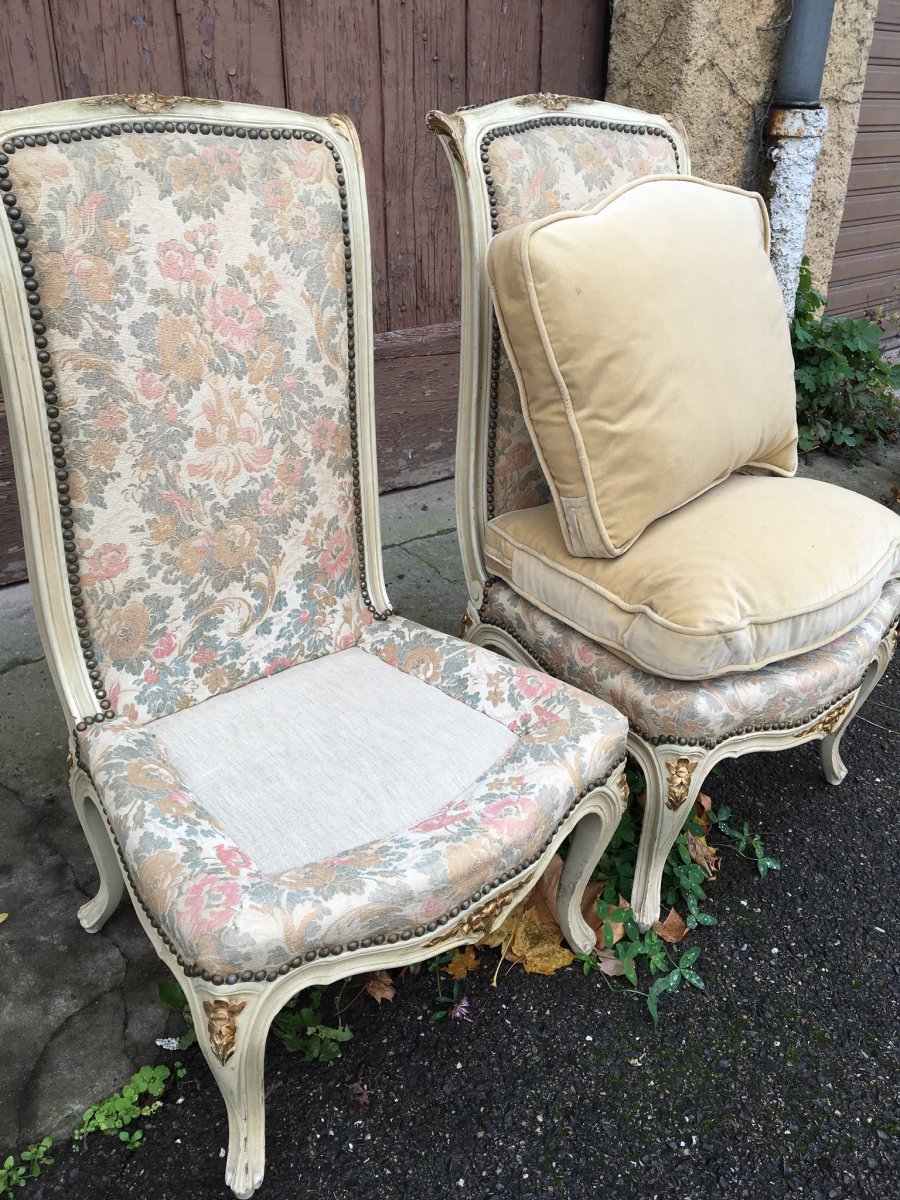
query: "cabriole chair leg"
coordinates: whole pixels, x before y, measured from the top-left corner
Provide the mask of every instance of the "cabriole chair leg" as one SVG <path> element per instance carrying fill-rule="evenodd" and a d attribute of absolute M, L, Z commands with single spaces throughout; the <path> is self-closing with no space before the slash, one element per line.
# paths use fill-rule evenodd
<path fill-rule="evenodd" d="M 847 768 L 840 755 L 840 745 L 843 735 L 860 710 L 865 701 L 884 673 L 889 665 L 896 642 L 896 633 L 893 638 L 889 637 L 882 641 L 877 650 L 876 655 L 865 674 L 855 698 L 848 711 L 834 730 L 821 741 L 819 749 L 823 771 L 828 782 L 833 785 L 839 785 L 847 775 Z"/>
<path fill-rule="evenodd" d="M 98 933 L 121 902 L 125 887 L 123 873 L 96 799 L 96 794 L 86 773 L 74 764 L 70 772 L 70 788 L 76 813 L 93 856 L 99 875 L 99 884 L 96 896 L 78 909 L 78 920 L 88 933 Z"/>
<path fill-rule="evenodd" d="M 660 918 L 662 873 L 668 855 L 691 812 L 704 780 L 713 763 L 709 752 L 695 746 L 682 747 L 670 744 L 652 746 L 635 734 L 629 734 L 629 749 L 643 770 L 646 785 L 642 832 L 639 845 L 632 892 L 632 910 L 641 931 L 647 931 Z"/>
<path fill-rule="evenodd" d="M 596 946 L 596 935 L 584 919 L 581 908 L 584 891 L 623 813 L 627 799 L 627 787 L 624 763 L 620 772 L 604 786 L 596 790 L 588 801 L 595 809 L 587 812 L 575 829 L 561 874 L 557 892 L 556 911 L 557 920 L 570 948 L 584 954 L 589 954 Z"/>
<path fill-rule="evenodd" d="M 202 982 L 179 974 L 175 976 L 185 992 L 200 1047 L 216 1081 L 226 1105 L 229 1134 L 226 1168 L 226 1183 L 240 1200 L 246 1200 L 261 1186 L 265 1168 L 264 1058 L 267 1033 L 279 1005 L 273 1003 L 273 995 L 251 985 L 229 990 L 208 987 Z"/>

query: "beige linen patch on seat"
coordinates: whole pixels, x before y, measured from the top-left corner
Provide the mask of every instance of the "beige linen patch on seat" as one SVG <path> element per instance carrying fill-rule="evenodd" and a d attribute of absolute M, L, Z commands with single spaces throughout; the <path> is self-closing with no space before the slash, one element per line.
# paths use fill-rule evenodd
<path fill-rule="evenodd" d="M 797 434 L 793 359 L 781 293 L 768 258 L 769 222 L 759 195 L 687 177 L 658 175 L 631 183 L 586 211 L 556 214 L 496 235 L 486 260 L 498 318 L 519 385 L 523 411 L 550 487 L 568 550 L 575 555 L 609 558 L 622 554 L 652 521 L 678 508 L 743 468 L 789 476 L 795 472 Z"/>
<path fill-rule="evenodd" d="M 540 609 L 655 675 L 688 681 L 755 669 L 826 644 L 859 622 L 877 601 L 887 580 L 900 576 L 900 521 L 885 507 L 845 489 L 811 480 L 735 475 L 720 486 L 650 526 L 626 555 L 610 560 L 573 557 L 567 552 L 552 505 L 506 514 L 487 524 L 485 548 L 487 567 Z"/>
<path fill-rule="evenodd" d="M 167 751 L 189 789 L 264 873 L 277 873 L 315 862 L 417 824 L 462 793 L 518 742 L 508 728 L 355 646 L 255 682 L 170 715 L 147 726 Z"/>

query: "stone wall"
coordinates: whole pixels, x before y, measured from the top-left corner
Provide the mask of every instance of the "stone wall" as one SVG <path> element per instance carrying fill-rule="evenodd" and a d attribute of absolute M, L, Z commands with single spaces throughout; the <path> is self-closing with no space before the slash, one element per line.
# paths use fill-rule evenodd
<path fill-rule="evenodd" d="M 606 100 L 680 116 L 688 132 L 694 173 L 717 181 L 764 190 L 767 171 L 765 122 L 777 74 L 791 0 L 640 0 L 614 0 Z M 829 126 L 820 160 L 806 244 L 817 282 L 824 287 L 828 279 L 843 208 L 877 0 L 836 0 L 822 91 L 823 103 L 829 107 Z"/>

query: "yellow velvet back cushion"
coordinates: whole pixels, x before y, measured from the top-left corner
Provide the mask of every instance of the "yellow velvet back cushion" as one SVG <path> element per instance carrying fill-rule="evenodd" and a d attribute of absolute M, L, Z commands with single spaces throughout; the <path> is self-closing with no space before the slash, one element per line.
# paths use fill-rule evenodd
<path fill-rule="evenodd" d="M 630 183 L 587 211 L 554 215 L 499 234 L 491 244 L 487 262 L 495 306 L 520 388 L 525 415 L 553 495 L 567 547 L 574 556 L 615 557 L 627 550 L 646 526 L 746 467 L 787 476 L 795 473 L 797 434 L 792 352 L 781 293 L 768 257 L 768 219 L 759 195 L 687 177 L 657 176 Z"/>

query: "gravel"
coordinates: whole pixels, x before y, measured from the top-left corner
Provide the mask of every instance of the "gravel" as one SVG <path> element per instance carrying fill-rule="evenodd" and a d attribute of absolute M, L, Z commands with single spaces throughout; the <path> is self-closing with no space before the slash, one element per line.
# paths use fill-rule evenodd
<path fill-rule="evenodd" d="M 897 661 L 844 741 L 850 776 L 838 790 L 824 783 L 814 746 L 726 763 L 705 790 L 760 832 L 783 868 L 760 880 L 753 865 L 727 850 L 709 906 L 720 922 L 693 935 L 707 988 L 662 998 L 660 1029 L 654 1032 L 643 998 L 574 968 L 547 979 L 504 967 L 492 989 L 495 950 L 464 985 L 474 1020 L 431 1023 L 435 979 L 426 971 L 403 978 L 393 1004 L 360 1000 L 345 1014 L 355 1035 L 336 1062 L 305 1065 L 270 1039 L 267 1072 L 267 1172 L 260 1200 L 447 1198 L 507 1200 L 603 1196 L 703 1200 L 715 1197 L 893 1200 L 898 1194 L 898 1059 L 900 975 L 896 953 L 898 854 L 895 832 L 900 791 L 900 665 Z M 226 1124 L 223 1103 L 196 1048 L 182 1055 L 189 1077 L 153 1117 L 143 1120 L 144 1146 L 130 1153 L 115 1140 L 95 1133 L 85 1148 L 55 1147 L 56 1162 L 23 1196 L 72 1200 L 217 1198 L 230 1195 L 223 1183 Z M 351 1084 L 369 1090 L 364 1108 L 353 1107 Z"/>

